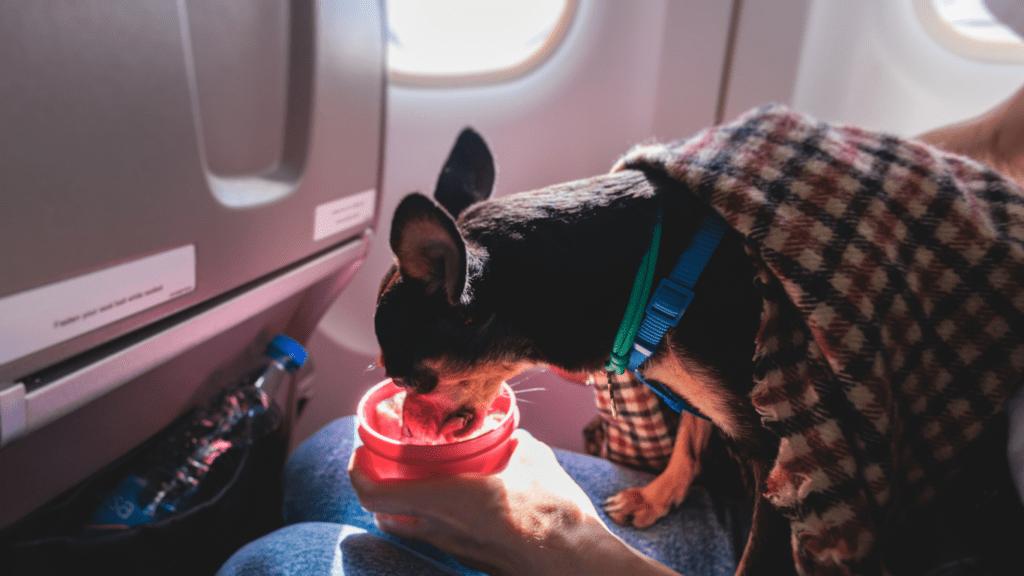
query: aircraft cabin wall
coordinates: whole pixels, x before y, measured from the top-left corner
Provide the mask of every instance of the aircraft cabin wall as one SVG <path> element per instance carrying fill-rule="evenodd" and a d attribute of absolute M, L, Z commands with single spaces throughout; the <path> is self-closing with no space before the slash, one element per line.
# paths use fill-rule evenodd
<path fill-rule="evenodd" d="M 708 0 L 696 2 L 657 1 L 638 3 L 579 0 L 564 38 L 543 64 L 514 79 L 480 85 L 418 85 L 394 80 L 389 90 L 389 117 L 380 239 L 388 237 L 389 216 L 403 195 L 412 191 L 432 192 L 440 168 L 458 132 L 467 125 L 475 127 L 490 144 L 498 170 L 496 194 L 508 194 L 605 172 L 634 142 L 680 138 L 769 102 L 780 102 L 828 121 L 853 122 L 909 136 L 981 112 L 1012 93 L 1024 77 L 1024 64 L 983 62 L 957 53 L 935 39 L 920 18 L 922 0 L 872 0 L 852 3 L 835 0 Z M 393 261 L 386 242 L 375 242 L 362 271 L 325 316 L 310 344 L 321 359 L 320 382 L 298 436 L 308 435 L 333 418 L 353 411 L 361 390 L 383 378 L 382 371 L 370 369 L 378 354 L 371 316 L 380 277 Z M 592 392 L 545 372 L 518 379 L 524 389 L 545 388 L 524 394 L 523 426 L 554 446 L 582 450 L 581 427 L 595 415 Z"/>
<path fill-rule="evenodd" d="M 149 0 L 129 3 L 91 2 L 6 3 L 0 13 L 0 284 L 0 529 L 5 527 L 128 453 L 181 415 L 257 365 L 268 341 L 279 331 L 305 342 L 327 307 L 361 263 L 375 218 L 381 170 L 386 79 L 383 2 L 337 0 L 248 3 Z"/>
<path fill-rule="evenodd" d="M 734 115 L 767 101 L 790 101 L 808 3 L 802 0 L 781 4 L 767 0 L 732 0 L 621 2 L 582 0 L 570 3 L 574 14 L 561 42 L 548 59 L 519 77 L 480 85 L 421 85 L 393 80 L 389 89 L 387 143 L 379 240 L 389 237 L 390 215 L 403 195 L 413 191 L 432 193 L 439 171 L 458 133 L 466 126 L 473 126 L 488 142 L 497 166 L 496 195 L 518 192 L 603 173 L 634 144 L 649 139 L 667 140 L 688 136 L 717 122 L 724 110 Z M 365 266 L 326 315 L 309 345 L 319 360 L 318 383 L 296 441 L 340 415 L 353 412 L 362 390 L 384 378 L 382 370 L 366 369 L 375 363 L 378 351 L 373 329 L 373 310 L 380 279 L 393 261 L 388 243 L 377 240 L 370 249 Z M 544 389 L 523 393 L 522 426 L 552 445 L 583 451 L 582 429 L 596 414 L 592 390 L 566 381 L 548 372 L 532 372 L 515 380 L 519 389 Z M 737 5 L 742 19 L 735 49 L 729 49 Z M 726 99 L 721 90 L 727 69 L 734 72 L 724 80 L 732 87 Z"/>
<path fill-rule="evenodd" d="M 938 21 L 931 0 L 870 0 L 859 2 L 842 2 L 831 0 L 812 0 L 792 101 L 794 107 L 828 121 L 847 122 L 910 136 L 980 114 L 1002 101 L 1024 84 L 1024 48 L 990 46 L 958 36 L 946 23 Z M 989 3 L 994 7 L 1005 6 L 1011 13 L 1015 8 L 1018 20 L 1024 17 L 1018 2 L 997 0 Z"/>

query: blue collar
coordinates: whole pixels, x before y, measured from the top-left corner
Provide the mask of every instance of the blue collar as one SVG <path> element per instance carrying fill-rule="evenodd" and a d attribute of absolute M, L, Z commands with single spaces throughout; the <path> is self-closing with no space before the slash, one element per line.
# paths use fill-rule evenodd
<path fill-rule="evenodd" d="M 716 212 L 711 211 L 703 217 L 700 226 L 668 277 L 661 280 L 644 311 L 642 322 L 638 321 L 636 302 L 646 302 L 653 276 L 661 233 L 661 212 L 659 211 L 652 236 L 651 246 L 641 263 L 631 296 L 631 302 L 619 331 L 607 370 L 622 374 L 626 368 L 633 372 L 637 378 L 661 397 L 673 410 L 680 412 L 684 410 L 704 419 L 709 419 L 691 405 L 658 382 L 646 382 L 639 373 L 639 368 L 652 354 L 670 327 L 676 326 L 693 298 L 693 288 L 724 233 L 726 223 Z M 629 348 L 623 347 L 631 340 L 633 345 Z"/>

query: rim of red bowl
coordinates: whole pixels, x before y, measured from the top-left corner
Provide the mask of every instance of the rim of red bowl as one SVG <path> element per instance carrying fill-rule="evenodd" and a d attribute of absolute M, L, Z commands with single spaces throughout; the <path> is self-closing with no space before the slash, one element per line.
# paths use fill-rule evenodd
<path fill-rule="evenodd" d="M 364 413 L 369 408 L 375 408 L 379 402 L 403 389 L 387 379 L 374 386 L 363 395 L 357 407 L 358 430 L 365 446 L 372 451 L 392 460 L 431 462 L 471 458 L 487 451 L 507 440 L 518 426 L 519 413 L 514 392 L 506 383 L 502 383 L 502 392 L 495 402 L 507 397 L 509 405 L 505 416 L 495 428 L 476 437 L 467 440 L 444 444 L 414 444 L 404 443 L 386 436 L 373 429 Z"/>

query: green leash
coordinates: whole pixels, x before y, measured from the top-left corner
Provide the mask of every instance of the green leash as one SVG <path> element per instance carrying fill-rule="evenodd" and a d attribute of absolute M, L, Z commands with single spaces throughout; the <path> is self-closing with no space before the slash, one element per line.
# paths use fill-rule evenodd
<path fill-rule="evenodd" d="M 725 232 L 726 223 L 716 212 L 710 211 L 702 218 L 700 226 L 683 252 L 669 276 L 661 280 L 649 305 L 647 301 L 650 294 L 658 252 L 662 225 L 662 214 L 659 209 L 650 247 L 643 259 L 634 284 L 626 314 L 616 336 L 607 371 L 622 374 L 627 370 L 633 372 L 638 380 L 648 386 L 671 408 L 677 412 L 685 411 L 704 419 L 709 418 L 659 381 L 645 381 L 638 368 L 651 356 L 669 329 L 676 326 L 694 297 L 693 291 L 698 279 Z M 613 418 L 616 414 L 613 388 L 609 383 Z"/>
<path fill-rule="evenodd" d="M 658 209 L 650 246 L 642 260 L 633 287 L 626 312 L 615 339 L 609 363 L 606 367 L 606 371 L 613 371 L 618 374 L 623 374 L 628 364 L 631 349 L 642 322 L 650 294 L 656 267 L 662 227 L 662 211 Z"/>

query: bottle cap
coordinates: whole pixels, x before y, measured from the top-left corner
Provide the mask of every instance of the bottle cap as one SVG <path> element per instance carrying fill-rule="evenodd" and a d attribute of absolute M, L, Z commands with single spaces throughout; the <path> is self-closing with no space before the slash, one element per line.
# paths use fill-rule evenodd
<path fill-rule="evenodd" d="M 302 366 L 305 362 L 308 355 L 306 351 L 298 342 L 283 334 L 279 334 L 272 339 L 267 348 L 266 354 L 282 362 L 288 370 L 293 372 Z"/>

